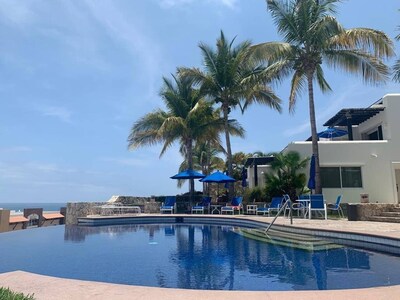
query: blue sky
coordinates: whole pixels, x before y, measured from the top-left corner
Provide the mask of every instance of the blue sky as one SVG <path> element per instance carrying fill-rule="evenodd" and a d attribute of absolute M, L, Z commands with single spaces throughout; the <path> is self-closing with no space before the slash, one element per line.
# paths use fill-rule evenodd
<path fill-rule="evenodd" d="M 135 120 L 156 108 L 164 108 L 158 93 L 161 86 L 161 78 L 175 72 L 177 66 L 201 66 L 201 58 L 198 43 L 202 41 L 213 46 L 221 28 L 229 39 L 237 35 L 237 41 L 250 40 L 254 43 L 279 39 L 264 0 L 148 0 L 144 1 L 112 0 L 73 0 L 69 1 L 1 0 L 0 7 L 0 202 L 38 202 L 105 201 L 113 195 L 130 195 L 141 196 L 175 194 L 187 191 L 187 184 L 181 189 L 176 188 L 176 182 L 168 177 L 175 174 L 182 159 L 174 146 L 159 160 L 160 147 L 148 147 L 129 153 L 126 140 L 131 126 Z M 279 114 L 265 107 L 253 106 L 242 116 L 238 111 L 232 114 L 244 127 L 247 133 L 245 139 L 232 139 L 233 152 L 279 151 L 291 141 L 306 139 L 310 134 L 306 94 L 299 99 L 295 115 L 287 112 L 288 81 L 273 88 L 284 101 L 284 112 Z M 387 93 L 400 93 L 400 84 L 391 83 L 377 87 L 365 86 L 359 78 L 346 75 L 342 72 L 325 69 L 327 79 L 334 91 L 328 94 L 315 93 L 318 128 L 329 118 L 343 107 L 366 107 Z M 343 2 L 339 7 L 338 19 L 346 27 L 369 27 L 385 31 L 392 38 L 399 33 L 395 30 L 400 24 L 399 6 L 392 0 L 372 1 L 352 0 Z M 399 43 L 395 49 L 400 52 Z"/>

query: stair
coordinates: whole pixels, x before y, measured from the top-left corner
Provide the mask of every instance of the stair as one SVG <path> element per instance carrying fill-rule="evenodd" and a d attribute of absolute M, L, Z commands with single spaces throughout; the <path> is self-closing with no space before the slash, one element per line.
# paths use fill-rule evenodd
<path fill-rule="evenodd" d="M 395 223 L 400 223 L 400 217 L 393 217 L 377 216 L 373 216 L 368 218 L 368 221 L 382 222 Z"/>
<path fill-rule="evenodd" d="M 295 234 L 272 229 L 270 229 L 266 234 L 264 230 L 258 229 L 234 228 L 233 231 L 234 232 L 248 238 L 256 240 L 267 243 L 299 249 L 310 251 L 323 251 L 331 249 L 341 248 L 342 246 L 333 243 L 327 240 L 323 240 L 312 236 L 307 235 Z"/>
<path fill-rule="evenodd" d="M 396 223 L 400 223 L 400 207 L 398 206 L 390 208 L 388 211 L 386 211 L 380 212 L 380 213 L 374 216 L 372 216 L 368 218 L 369 221 L 382 222 Z"/>

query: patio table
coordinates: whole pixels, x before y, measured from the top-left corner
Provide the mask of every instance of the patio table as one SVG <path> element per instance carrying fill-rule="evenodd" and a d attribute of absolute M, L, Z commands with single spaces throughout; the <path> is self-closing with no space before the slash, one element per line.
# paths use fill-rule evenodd
<path fill-rule="evenodd" d="M 216 204 L 212 204 L 210 205 L 211 209 L 211 214 L 214 214 L 214 212 L 218 212 L 216 213 L 221 214 L 221 207 L 224 205 Z"/>

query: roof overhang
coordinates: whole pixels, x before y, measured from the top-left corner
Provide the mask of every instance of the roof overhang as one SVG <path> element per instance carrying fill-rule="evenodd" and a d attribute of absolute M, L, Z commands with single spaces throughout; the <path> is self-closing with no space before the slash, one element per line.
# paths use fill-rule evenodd
<path fill-rule="evenodd" d="M 362 123 L 384 110 L 384 107 L 372 107 L 368 108 L 354 108 L 344 109 L 340 110 L 337 114 L 328 120 L 323 126 L 330 126 L 328 127 L 339 126 L 358 125 Z"/>
<path fill-rule="evenodd" d="M 248 168 L 246 167 L 257 165 L 268 165 L 274 160 L 274 156 L 268 156 L 266 157 L 252 157 L 247 159 L 244 166 L 244 167 Z"/>

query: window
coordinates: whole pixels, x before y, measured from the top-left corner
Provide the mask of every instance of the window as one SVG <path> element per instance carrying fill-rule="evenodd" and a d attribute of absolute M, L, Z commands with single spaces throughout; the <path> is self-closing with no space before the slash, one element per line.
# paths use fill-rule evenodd
<path fill-rule="evenodd" d="M 375 130 L 365 133 L 362 135 L 364 140 L 383 140 L 383 132 L 382 127 L 380 124 Z"/>
<path fill-rule="evenodd" d="M 325 188 L 341 188 L 340 177 L 340 168 L 336 167 L 321 167 L 321 179 L 322 187 Z"/>
<path fill-rule="evenodd" d="M 344 188 L 351 187 L 358 188 L 362 187 L 361 171 L 361 167 L 341 167 L 341 171 L 342 187 L 346 187 Z"/>
<path fill-rule="evenodd" d="M 321 167 L 321 182 L 323 188 L 361 188 L 362 184 L 361 167 Z"/>

